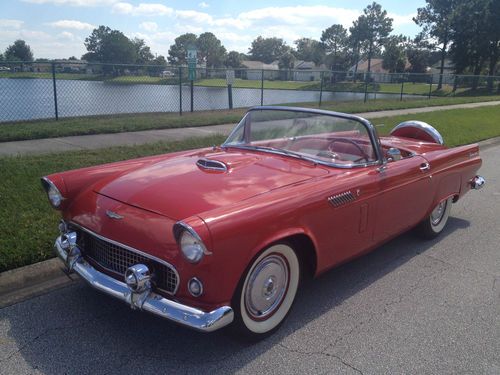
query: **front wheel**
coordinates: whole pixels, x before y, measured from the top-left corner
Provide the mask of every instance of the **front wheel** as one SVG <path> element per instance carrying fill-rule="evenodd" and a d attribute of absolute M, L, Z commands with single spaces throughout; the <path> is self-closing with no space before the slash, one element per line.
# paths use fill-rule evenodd
<path fill-rule="evenodd" d="M 449 216 L 451 208 L 452 202 L 451 196 L 450 198 L 443 200 L 435 207 L 431 213 L 426 219 L 421 222 L 417 228 L 419 234 L 423 237 L 427 239 L 431 239 L 437 237 L 443 230 L 447 223 Z"/>
<path fill-rule="evenodd" d="M 251 264 L 235 296 L 234 303 L 237 327 L 249 338 L 257 339 L 262 338 L 274 332 L 284 320 L 290 310 L 295 298 L 299 283 L 300 275 L 300 263 L 295 251 L 287 244 L 281 243 L 272 246 L 263 251 Z"/>

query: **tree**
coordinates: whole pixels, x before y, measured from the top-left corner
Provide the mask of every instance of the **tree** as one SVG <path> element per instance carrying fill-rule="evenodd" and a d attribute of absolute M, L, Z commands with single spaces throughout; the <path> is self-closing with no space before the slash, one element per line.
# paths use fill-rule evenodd
<path fill-rule="evenodd" d="M 300 38 L 293 43 L 296 45 L 296 49 L 294 52 L 295 57 L 300 60 L 309 61 L 313 61 L 318 66 L 323 60 L 325 56 L 323 45 L 318 41 L 313 39 L 307 38 Z"/>
<path fill-rule="evenodd" d="M 322 43 L 327 54 L 331 55 L 330 56 L 331 69 L 334 70 L 338 69 L 339 65 L 339 57 L 345 57 L 346 53 L 349 43 L 349 39 L 347 31 L 341 24 L 335 24 L 322 31 L 321 39 L 320 39 Z"/>
<path fill-rule="evenodd" d="M 138 64 L 146 64 L 152 62 L 154 58 L 154 56 L 151 52 L 150 47 L 146 45 L 144 39 L 135 38 L 131 41 L 134 47 L 136 57 L 136 61 L 134 61 Z"/>
<path fill-rule="evenodd" d="M 136 48 L 133 42 L 128 39 L 123 33 L 117 30 L 113 30 L 105 26 L 99 26 L 98 28 L 94 29 L 90 36 L 86 38 L 84 44 L 88 51 L 89 52 L 82 56 L 82 59 L 93 62 L 112 63 L 136 63 Z"/>
<path fill-rule="evenodd" d="M 493 87 L 493 77 L 495 74 L 500 52 L 500 26 L 498 23 L 498 17 L 500 17 L 500 5 L 498 1 L 492 0 L 471 0 L 460 2 L 456 7 L 451 24 L 450 40 L 453 42 L 450 51 L 451 55 L 455 64 L 456 71 L 461 73 L 465 71 L 472 72 L 475 76 L 485 72 L 485 67 L 487 67 L 489 76 L 488 83 L 488 87 L 491 91 Z M 478 79 L 476 76 L 473 80 L 473 89 L 477 89 Z"/>
<path fill-rule="evenodd" d="M 414 73 L 426 73 L 429 65 L 430 59 L 430 52 L 426 43 L 422 43 L 421 39 L 420 40 L 419 35 L 408 43 L 406 52 L 408 60 L 410 64 L 409 72 Z"/>
<path fill-rule="evenodd" d="M 182 65 L 187 63 L 186 59 L 187 51 L 187 47 L 191 45 L 196 47 L 197 37 L 194 33 L 185 33 L 176 38 L 173 45 L 170 46 L 168 53 L 168 59 L 169 63 Z"/>
<path fill-rule="evenodd" d="M 4 53 L 4 57 L 6 61 L 24 61 L 29 62 L 33 61 L 33 54 L 29 45 L 23 40 L 16 40 L 13 44 L 8 46 Z"/>
<path fill-rule="evenodd" d="M 265 63 L 270 63 L 279 59 L 279 57 L 290 49 L 283 40 L 284 39 L 274 37 L 270 38 L 263 38 L 262 36 L 258 36 L 252 43 L 249 52 L 250 55 L 253 60 L 261 61 Z"/>
<path fill-rule="evenodd" d="M 386 41 L 384 45 L 383 59 L 382 64 L 383 68 L 388 70 L 391 73 L 399 73 L 404 72 L 407 60 L 405 51 L 406 49 L 407 38 L 402 35 L 396 36 L 390 36 Z"/>
<path fill-rule="evenodd" d="M 427 35 L 429 39 L 437 41 L 428 43 L 435 48 L 440 50 L 441 54 L 440 71 L 440 75 L 437 88 L 438 90 L 442 88 L 442 83 L 445 59 L 451 36 L 451 26 L 454 14 L 455 5 L 458 0 L 426 0 L 427 5 L 425 7 L 417 9 L 417 16 L 413 19 L 415 23 L 423 28 L 423 33 Z"/>
<path fill-rule="evenodd" d="M 198 50 L 198 60 L 206 63 L 206 67 L 218 67 L 222 66 L 225 60 L 226 56 L 226 50 L 219 39 L 211 32 L 205 32 L 200 35 L 197 39 L 196 43 Z"/>
<path fill-rule="evenodd" d="M 296 58 L 294 54 L 290 51 L 288 51 L 281 55 L 279 59 L 278 64 L 280 70 L 284 70 L 286 72 L 285 75 L 284 79 L 288 81 L 289 77 L 290 70 L 294 68 L 294 66 Z"/>
<path fill-rule="evenodd" d="M 75 56 L 71 56 L 67 59 L 70 61 L 77 61 L 78 60 Z"/>
<path fill-rule="evenodd" d="M 227 55 L 224 64 L 226 67 L 235 68 L 241 68 L 242 66 L 242 62 L 243 58 L 242 54 L 236 51 L 230 51 Z"/>
<path fill-rule="evenodd" d="M 371 70 L 371 60 L 375 51 L 383 44 L 392 30 L 392 19 L 387 16 L 387 12 L 383 10 L 380 4 L 374 2 L 365 8 L 362 15 L 358 17 L 357 22 L 352 30 L 357 33 L 356 40 L 361 41 L 366 41 L 368 58 L 368 69 L 367 67 L 368 74 Z"/>

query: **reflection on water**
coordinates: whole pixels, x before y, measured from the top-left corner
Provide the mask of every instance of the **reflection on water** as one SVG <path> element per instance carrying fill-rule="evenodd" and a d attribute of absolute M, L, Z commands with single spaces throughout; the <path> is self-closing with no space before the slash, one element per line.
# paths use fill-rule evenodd
<path fill-rule="evenodd" d="M 59 116 L 65 117 L 129 113 L 154 112 L 176 112 L 180 110 L 180 93 L 182 97 L 182 111 L 190 111 L 191 103 L 190 87 L 184 85 L 181 93 L 177 85 L 124 85 L 95 81 L 57 80 L 57 100 Z M 52 79 L 0 79 L 0 122 L 5 121 L 25 120 L 45 118 L 53 118 L 55 114 L 55 108 Z M 193 107 L 194 111 L 205 110 L 228 109 L 228 92 L 226 87 L 198 87 L 194 86 Z M 320 91 L 281 90 L 266 90 L 264 92 L 264 105 L 304 102 L 319 102 Z M 260 89 L 233 88 L 233 107 L 247 107 L 260 105 L 261 95 Z M 322 101 L 342 101 L 363 100 L 364 93 L 355 93 L 323 92 Z M 377 94 L 377 98 L 387 98 L 400 96 L 392 94 Z"/>

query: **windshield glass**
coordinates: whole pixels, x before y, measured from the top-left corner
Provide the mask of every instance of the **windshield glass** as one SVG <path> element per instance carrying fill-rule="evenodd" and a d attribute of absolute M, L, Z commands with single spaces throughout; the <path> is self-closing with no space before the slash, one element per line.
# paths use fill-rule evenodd
<path fill-rule="evenodd" d="M 376 155 L 366 126 L 358 121 L 328 114 L 293 110 L 258 109 L 249 111 L 223 145 L 284 154 L 294 157 L 308 158 L 321 163 L 336 165 L 344 167 L 363 165 L 376 161 Z"/>

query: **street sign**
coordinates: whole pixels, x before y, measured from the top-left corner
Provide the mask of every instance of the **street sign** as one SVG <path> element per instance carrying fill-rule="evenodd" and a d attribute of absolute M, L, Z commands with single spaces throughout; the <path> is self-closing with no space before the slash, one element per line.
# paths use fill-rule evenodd
<path fill-rule="evenodd" d="M 235 74 L 234 70 L 226 70 L 226 81 L 227 85 L 233 85 L 234 83 L 235 78 Z"/>

